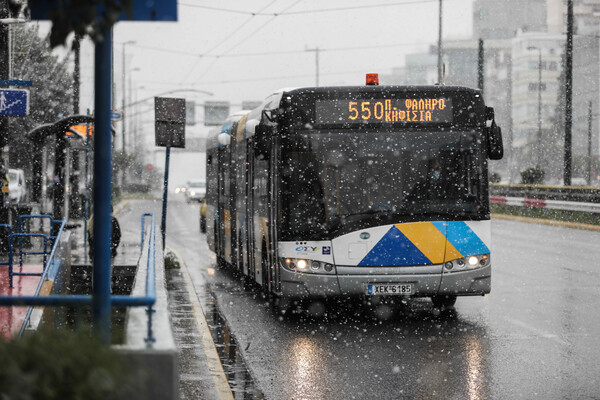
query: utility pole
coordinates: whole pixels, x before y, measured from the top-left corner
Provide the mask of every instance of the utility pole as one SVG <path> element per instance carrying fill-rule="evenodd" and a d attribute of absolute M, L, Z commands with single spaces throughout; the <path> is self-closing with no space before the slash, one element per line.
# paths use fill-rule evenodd
<path fill-rule="evenodd" d="M 567 36 L 565 56 L 566 56 L 565 75 L 565 133 L 564 156 L 564 175 L 563 179 L 564 185 L 569 186 L 571 185 L 571 171 L 572 155 L 571 151 L 572 141 L 572 82 L 573 34 L 573 4 L 572 0 L 568 0 L 567 11 Z"/>
<path fill-rule="evenodd" d="M 316 62 L 316 85 L 318 88 L 319 84 L 319 55 L 320 51 L 319 47 L 316 47 L 312 49 L 306 49 L 306 51 L 313 51 L 315 52 Z"/>
<path fill-rule="evenodd" d="M 74 40 L 73 44 L 74 60 L 74 75 L 73 108 L 73 112 L 75 115 L 79 114 L 80 78 L 80 57 L 81 39 L 80 35 L 76 34 Z"/>
<path fill-rule="evenodd" d="M 437 62 L 438 70 L 438 84 L 442 84 L 443 75 L 442 68 L 442 1 L 444 0 L 439 0 L 439 19 L 438 42 L 438 58 Z"/>
<path fill-rule="evenodd" d="M 589 101 L 588 116 L 588 144 L 587 167 L 587 182 L 588 186 L 591 185 L 592 175 L 592 101 Z"/>
<path fill-rule="evenodd" d="M 483 39 L 479 38 L 478 57 L 478 87 L 481 91 L 483 97 L 484 89 L 484 77 L 485 71 L 484 48 L 484 43 Z"/>

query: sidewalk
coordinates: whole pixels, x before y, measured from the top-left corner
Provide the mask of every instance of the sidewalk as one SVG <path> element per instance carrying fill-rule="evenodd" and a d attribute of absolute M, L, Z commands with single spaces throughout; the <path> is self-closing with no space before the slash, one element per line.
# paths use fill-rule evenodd
<path fill-rule="evenodd" d="M 184 260 L 176 254 L 180 269 L 165 269 L 165 275 L 166 285 L 168 293 L 168 308 L 172 332 L 178 352 L 179 370 L 179 399 L 230 400 L 234 398 L 222 366 L 203 310 L 195 291 Z M 135 200 L 120 202 L 115 208 L 114 212 L 121 225 L 122 238 L 114 264 L 115 268 L 121 268 L 129 264 L 132 259 L 137 263 L 140 249 L 140 225 L 132 226 L 123 225 L 126 218 L 119 218 L 131 212 L 140 212 L 135 206 Z M 160 241 L 159 218 L 156 218 L 157 240 Z"/>

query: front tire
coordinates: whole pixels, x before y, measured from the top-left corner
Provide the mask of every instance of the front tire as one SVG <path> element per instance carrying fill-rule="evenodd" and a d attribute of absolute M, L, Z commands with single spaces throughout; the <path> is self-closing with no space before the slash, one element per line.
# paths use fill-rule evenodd
<path fill-rule="evenodd" d="M 202 233 L 206 233 L 206 218 L 205 216 L 201 216 L 200 219 L 200 232 Z"/>
<path fill-rule="evenodd" d="M 261 290 L 265 298 L 269 299 L 270 293 L 270 289 L 268 273 L 268 262 L 266 246 L 264 244 L 261 259 Z"/>

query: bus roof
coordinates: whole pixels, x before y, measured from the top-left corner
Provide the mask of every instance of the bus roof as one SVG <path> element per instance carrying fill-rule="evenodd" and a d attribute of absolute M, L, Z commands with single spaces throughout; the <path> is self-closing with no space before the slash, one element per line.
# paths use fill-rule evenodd
<path fill-rule="evenodd" d="M 210 130 L 206 140 L 206 147 L 207 149 L 219 147 L 218 136 L 222 133 L 227 133 L 229 134 L 232 127 L 235 122 L 239 121 L 242 117 L 250 112 L 249 110 L 242 110 L 229 115 L 223 125 L 218 126 L 211 130 Z"/>

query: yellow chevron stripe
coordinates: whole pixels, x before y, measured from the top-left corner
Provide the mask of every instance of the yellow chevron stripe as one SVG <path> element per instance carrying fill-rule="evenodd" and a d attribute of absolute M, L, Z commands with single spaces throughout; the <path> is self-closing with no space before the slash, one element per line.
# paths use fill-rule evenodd
<path fill-rule="evenodd" d="M 245 126 L 247 118 L 247 114 L 246 114 L 239 120 L 236 133 L 236 142 L 238 143 L 244 140 L 244 134 Z"/>
<path fill-rule="evenodd" d="M 452 260 L 462 256 L 451 243 L 447 241 L 445 236 L 430 222 L 416 222 L 414 223 L 399 224 L 395 225 L 433 264 L 440 264 L 447 260 Z M 446 257 L 443 256 L 446 251 Z"/>

